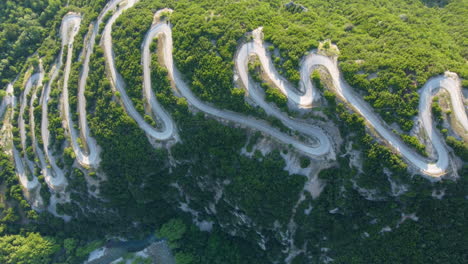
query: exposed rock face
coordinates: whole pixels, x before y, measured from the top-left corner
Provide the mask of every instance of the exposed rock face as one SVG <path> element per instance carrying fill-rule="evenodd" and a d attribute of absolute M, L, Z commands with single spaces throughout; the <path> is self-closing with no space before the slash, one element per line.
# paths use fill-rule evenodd
<path fill-rule="evenodd" d="M 153 261 L 150 263 L 165 264 L 175 264 L 175 260 L 169 247 L 169 246 L 165 240 L 161 240 L 153 241 L 156 238 L 152 238 L 139 241 L 114 241 L 111 243 L 109 243 L 104 247 L 97 249 L 91 253 L 87 261 L 84 262 L 84 264 L 105 264 L 117 262 L 127 253 L 134 252 L 136 255 L 145 256 L 145 258 L 149 258 Z M 141 250 L 137 251 L 133 249 L 140 248 L 142 244 L 146 244 L 151 241 L 153 242 Z"/>
<path fill-rule="evenodd" d="M 103 248 L 98 250 L 97 249 L 93 256 L 93 253 L 91 253 L 91 258 L 84 262 L 84 264 L 103 264 L 110 263 L 115 260 L 116 260 L 122 256 L 126 253 L 126 250 L 122 248 Z"/>
<path fill-rule="evenodd" d="M 290 3 L 285 4 L 285 8 L 289 11 L 293 13 L 305 12 L 309 10 L 301 4 L 294 3 L 293 1 L 288 2 Z"/>
<path fill-rule="evenodd" d="M 149 247 L 146 248 L 146 253 L 152 258 L 153 262 L 153 263 L 170 264 L 175 264 L 175 260 L 168 245 L 166 241 L 160 241 L 152 243 Z"/>

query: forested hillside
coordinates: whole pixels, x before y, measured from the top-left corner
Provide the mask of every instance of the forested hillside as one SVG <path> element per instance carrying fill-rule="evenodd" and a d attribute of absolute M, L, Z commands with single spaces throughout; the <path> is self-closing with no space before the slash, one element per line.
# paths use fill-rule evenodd
<path fill-rule="evenodd" d="M 220 1 L 160 0 L 53 0 L 29 1 L 5 0 L 0 6 L 0 263 L 83 263 L 96 248 L 112 248 L 118 263 L 154 263 L 158 256 L 134 254 L 159 242 L 168 246 L 173 263 L 293 263 L 466 263 L 468 238 L 468 131 L 465 126 L 468 82 L 468 0 L 294 0 L 224 0 Z M 313 86 L 310 103 L 303 107 L 294 103 L 295 92 L 301 101 Z M 243 48 L 251 52 L 242 61 Z M 315 66 L 303 70 L 307 62 Z"/>

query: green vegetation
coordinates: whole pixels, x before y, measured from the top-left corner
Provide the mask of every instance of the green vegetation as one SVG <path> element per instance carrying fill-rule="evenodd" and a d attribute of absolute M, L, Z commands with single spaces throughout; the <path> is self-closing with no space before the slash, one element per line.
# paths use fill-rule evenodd
<path fill-rule="evenodd" d="M 467 160 L 468 162 L 468 143 L 462 141 L 455 138 L 451 136 L 448 136 L 446 139 L 447 144 L 453 148 L 455 152 L 456 155 L 466 162 Z"/>
<path fill-rule="evenodd" d="M 156 232 L 156 236 L 162 238 L 167 239 L 167 240 L 170 244 L 171 248 L 178 248 L 177 244 L 175 244 L 176 241 L 181 239 L 185 232 L 187 227 L 181 219 L 171 219 L 171 220 L 164 224 L 158 232 Z"/>
<path fill-rule="evenodd" d="M 434 97 L 431 105 L 432 113 L 434 117 L 435 120 L 440 123 L 443 119 L 442 118 L 442 110 L 438 102 L 438 97 Z"/>
<path fill-rule="evenodd" d="M 269 84 L 263 83 L 261 87 L 265 89 L 265 97 L 266 101 L 275 103 L 280 109 L 286 109 L 287 111 L 287 102 L 288 100 L 286 96 L 280 91 L 276 88 L 272 88 Z"/>
<path fill-rule="evenodd" d="M 73 251 L 76 249 L 76 253 L 75 251 L 76 256 L 83 257 L 87 257 L 90 253 L 96 249 L 100 248 L 103 244 L 103 242 L 98 240 L 94 241 L 91 242 L 81 247 L 76 247 L 76 241 L 72 239 L 67 239 L 65 240 L 64 241 L 64 246 L 67 251 Z"/>
<path fill-rule="evenodd" d="M 200 264 L 204 263 L 223 264 L 246 263 L 257 263 L 259 264 L 268 263 L 263 253 L 258 251 L 253 252 L 248 243 L 243 243 L 235 237 L 228 238 L 227 236 L 216 229 L 209 233 L 205 232 L 200 232 L 197 227 L 188 224 L 179 218 L 170 220 L 162 225 L 155 233 L 168 241 L 175 257 L 176 263 L 189 264 Z"/>
<path fill-rule="evenodd" d="M 401 139 L 406 143 L 416 149 L 418 153 L 419 153 L 422 155 L 427 157 L 428 155 L 426 151 L 426 146 L 420 142 L 418 138 L 416 136 L 412 136 L 403 134 L 400 134 Z"/>
<path fill-rule="evenodd" d="M 151 25 L 153 15 L 150 9 L 138 4 L 136 7 L 128 10 L 116 21 L 113 27 L 112 35 L 114 47 L 116 66 L 119 72 L 123 77 L 125 81 L 127 94 L 132 100 L 135 107 L 140 114 L 144 115 L 143 92 L 143 69 L 141 65 L 141 46 L 145 35 Z M 128 19 L 130 17 L 133 19 Z"/>
<path fill-rule="evenodd" d="M 282 224 L 287 224 L 290 209 L 298 199 L 298 193 L 302 188 L 306 180 L 304 176 L 296 175 L 289 176 L 287 171 L 282 171 L 286 164 L 277 150 L 265 156 L 260 155 L 261 162 L 253 162 L 249 159 L 245 158 L 240 158 L 238 162 L 240 167 L 235 176 L 231 178 L 232 182 L 226 189 L 228 196 L 235 197 L 235 201 L 245 210 L 245 213 L 254 219 L 268 226 L 273 226 L 275 219 Z"/>
<path fill-rule="evenodd" d="M 287 106 L 288 98 L 278 89 L 273 87 L 268 83 L 263 80 L 261 76 L 262 71 L 260 61 L 256 58 L 252 61 L 250 61 L 248 66 L 249 72 L 252 77 L 256 82 L 260 82 L 261 86 L 265 93 L 265 99 L 267 102 L 271 102 L 275 104 L 280 109 L 287 112 L 289 110 Z"/>
<path fill-rule="evenodd" d="M 463 196 L 468 184 L 466 178 L 461 179 L 455 183 L 450 181 L 435 184 L 422 180 L 413 179 L 410 183 L 412 188 L 406 193 L 398 197 L 377 201 L 366 200 L 350 187 L 354 173 L 340 163 L 344 167 L 329 169 L 321 172 L 319 177 L 325 180 L 327 184 L 323 192 L 317 200 L 307 199 L 298 207 L 298 213 L 295 217 L 299 229 L 295 238 L 296 245 L 300 246 L 306 241 L 316 243 L 321 247 L 331 248 L 327 255 L 334 259 L 336 263 L 424 263 L 428 261 L 438 263 L 463 263 L 466 255 L 459 246 L 467 241 L 459 227 L 464 226 L 464 216 L 467 212 L 467 203 Z M 319 249 L 312 247 L 308 247 L 307 254 L 313 256 L 311 261 L 317 262 L 321 259 Z M 431 189 L 445 189 L 446 196 L 441 200 L 433 198 L 430 193 Z M 414 213 L 418 218 L 418 222 L 408 219 L 401 223 L 401 213 L 409 214 Z M 311 204 L 314 208 L 309 215 L 303 213 Z M 386 226 L 392 228 L 390 232 L 380 231 Z M 339 208 L 338 213 L 332 214 L 328 212 L 335 208 Z M 451 224 L 440 224 L 447 219 L 451 219 Z M 347 228 L 351 222 L 354 228 L 351 230 Z M 369 236 L 364 235 L 365 231 Z"/>
<path fill-rule="evenodd" d="M 311 163 L 310 159 L 306 157 L 301 157 L 300 162 L 300 166 L 301 168 L 305 168 L 309 166 Z"/>
<path fill-rule="evenodd" d="M 30 233 L 26 236 L 16 235 L 9 235 L 0 237 L 0 262 L 7 264 L 21 263 L 24 264 L 46 264 L 51 262 L 53 254 L 58 251 L 59 247 L 52 238 L 45 238 L 36 233 Z"/>
<path fill-rule="evenodd" d="M 9 156 L 3 152 L 0 152 L 0 185 L 4 191 L 0 192 L 0 235 L 16 233 L 21 229 L 21 225 L 18 221 L 23 216 L 29 220 L 35 220 L 37 216 L 36 212 L 32 210 L 30 206 L 23 196 L 21 187 L 19 183 L 12 163 Z"/>
<path fill-rule="evenodd" d="M 52 0 L 50 1 L 41 1 L 37 2 L 31 1 L 2 1 L 0 5 L 0 78 L 2 87 L 4 86 L 19 73 L 26 58 L 34 53 L 44 39 L 48 32 L 47 28 L 53 27 L 54 20 L 53 19 L 60 9 L 62 4 L 60 0 Z"/>

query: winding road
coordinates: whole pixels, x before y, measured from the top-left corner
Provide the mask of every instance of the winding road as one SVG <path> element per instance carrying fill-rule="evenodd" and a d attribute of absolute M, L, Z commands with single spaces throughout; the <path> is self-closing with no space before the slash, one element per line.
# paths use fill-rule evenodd
<path fill-rule="evenodd" d="M 21 148 L 23 153 L 23 156 L 12 143 L 12 151 L 15 164 L 15 168 L 21 184 L 27 191 L 26 196 L 34 208 L 40 208 L 43 204 L 42 198 L 39 194 L 41 187 L 37 178 L 34 174 L 37 164 L 29 159 L 27 155 L 27 135 L 24 117 L 28 103 L 28 97 L 31 92 L 32 94 L 29 103 L 29 115 L 31 112 L 31 107 L 37 98 L 37 92 L 42 83 L 44 74 L 41 62 L 39 65 L 39 72 L 33 74 L 27 79 L 20 101 L 20 106 L 18 118 L 18 124 Z M 30 121 L 29 126 L 30 134 L 33 144 L 33 149 L 35 149 L 34 143 L 35 139 L 34 130 L 34 119 L 30 116 Z"/>
<path fill-rule="evenodd" d="M 37 188 L 38 184 L 37 177 L 33 176 L 34 170 L 34 163 L 27 158 L 26 131 L 26 127 L 24 117 L 25 112 L 28 100 L 27 98 L 33 88 L 41 83 L 42 83 L 43 73 L 36 73 L 30 76 L 26 82 L 22 95 L 20 99 L 20 106 L 18 118 L 18 124 L 20 139 L 21 146 L 23 153 L 22 157 L 18 150 L 13 145 L 13 153 L 17 170 L 21 184 L 27 189 L 30 190 Z"/>
<path fill-rule="evenodd" d="M 106 4 L 106 5 L 99 15 L 91 30 L 86 36 L 85 41 L 88 40 L 85 44 L 84 53 L 84 57 L 82 66 L 82 70 L 78 85 L 78 113 L 79 117 L 80 137 L 83 141 L 83 145 L 86 151 L 82 150 L 78 143 L 78 133 L 74 127 L 73 121 L 70 117 L 70 109 L 68 101 L 68 77 L 64 84 L 63 100 L 62 101 L 65 112 L 66 128 L 68 130 L 71 137 L 72 147 L 79 163 L 83 166 L 96 168 L 99 163 L 99 149 L 95 139 L 90 136 L 90 131 L 87 120 L 85 90 L 87 80 L 89 73 L 89 66 L 90 58 L 93 52 L 96 37 L 99 32 L 99 27 L 107 13 L 116 8 L 121 1 L 117 0 L 113 0 Z M 70 70 L 68 58 L 72 59 L 70 53 L 67 58 L 66 76 L 69 76 L 69 70 Z"/>
<path fill-rule="evenodd" d="M 317 128 L 307 124 L 295 122 L 291 119 L 289 119 L 277 110 L 271 107 L 265 103 L 262 107 L 266 110 L 271 108 L 271 111 L 279 118 L 292 128 L 296 129 L 305 134 L 319 139 L 320 143 L 312 145 L 304 143 L 292 137 L 285 134 L 277 129 L 273 128 L 265 122 L 251 117 L 246 116 L 230 111 L 218 109 L 208 104 L 203 102 L 194 95 L 182 77 L 182 75 L 177 69 L 173 61 L 172 52 L 173 47 L 172 40 L 172 32 L 170 26 L 164 22 L 153 25 L 149 31 L 152 37 L 163 36 L 163 40 L 162 51 L 164 64 L 168 71 L 169 78 L 174 81 L 179 92 L 192 105 L 199 110 L 215 117 L 223 119 L 249 127 L 260 131 L 286 144 L 290 144 L 297 149 L 310 155 L 319 156 L 330 153 L 330 142 L 324 133 Z M 145 41 L 143 49 L 149 49 L 150 41 Z M 149 64 L 143 64 L 144 68 L 149 72 Z M 148 59 L 144 61 L 150 61 L 150 56 L 148 52 Z"/>
<path fill-rule="evenodd" d="M 40 100 L 42 107 L 41 134 L 43 143 L 43 151 L 39 146 L 34 131 L 33 105 L 37 97 L 37 87 L 32 96 L 30 103 L 30 121 L 34 149 L 49 188 L 57 192 L 63 191 L 67 185 L 63 170 L 59 168 L 50 147 L 48 108 L 52 85 L 59 76 L 60 69 L 64 67 L 60 109 L 64 127 L 70 136 L 70 141 L 78 163 L 84 168 L 99 168 L 99 148 L 89 129 L 86 117 L 86 99 L 84 93 L 89 72 L 89 62 L 99 32 L 99 26 L 108 12 L 114 11 L 107 22 L 102 33 L 101 44 L 104 50 L 107 74 L 113 90 L 119 93 L 118 97 L 128 114 L 149 137 L 159 141 L 178 140 L 176 123 L 158 102 L 152 88 L 151 77 L 151 52 L 150 47 L 155 38 L 162 40 L 158 48 L 164 65 L 179 94 L 183 97 L 195 108 L 213 117 L 229 121 L 261 132 L 280 142 L 293 147 L 308 156 L 335 159 L 333 142 L 324 129 L 311 124 L 304 120 L 293 118 L 282 112 L 275 106 L 265 101 L 265 96 L 258 84 L 253 81 L 248 72 L 248 63 L 251 56 L 257 56 L 267 78 L 288 98 L 289 102 L 306 111 L 313 107 L 313 103 L 319 98 L 319 94 L 312 84 L 310 77 L 312 71 L 319 66 L 325 68 L 331 77 L 335 91 L 339 97 L 356 112 L 365 118 L 367 125 L 375 130 L 381 138 L 405 159 L 422 173 L 434 177 L 445 175 L 451 168 L 451 155 L 440 134 L 434 127 L 431 112 L 432 97 L 441 89 L 447 90 L 450 96 L 454 117 L 468 134 L 468 120 L 461 90 L 461 82 L 455 73 L 448 72 L 444 75 L 431 78 L 420 90 L 419 114 L 417 119 L 436 152 L 437 159 L 432 161 L 418 154 L 404 143 L 358 94 L 345 81 L 339 69 L 336 58 L 329 57 L 310 52 L 302 60 L 300 69 L 301 81 L 298 90 L 278 73 L 273 64 L 262 37 L 262 27 L 252 31 L 253 40 L 241 45 L 236 53 L 234 61 L 239 83 L 246 90 L 249 97 L 268 114 L 278 119 L 291 130 L 307 136 L 310 140 L 303 141 L 282 132 L 262 120 L 227 110 L 219 109 L 195 96 L 174 64 L 172 30 L 169 23 L 155 19 L 142 44 L 143 94 L 147 103 L 160 125 L 158 128 L 148 124 L 135 108 L 125 89 L 125 82 L 116 68 L 112 40 L 112 26 L 122 13 L 136 4 L 139 0 L 113 0 L 108 3 L 97 18 L 87 35 L 82 56 L 82 69 L 78 85 L 78 108 L 80 133 L 75 127 L 70 113 L 68 83 L 72 63 L 73 43 L 81 23 L 81 14 L 69 13 L 63 18 L 60 31 L 62 41 L 60 53 L 56 63 L 52 68 L 48 82 L 44 87 Z M 41 71 L 28 79 L 21 97 L 18 123 L 23 151 L 26 150 L 26 140 L 25 123 L 23 117 L 27 102 L 27 97 L 35 83 L 41 83 L 45 73 Z M 32 172 L 35 164 L 13 148 L 16 168 L 21 184 L 30 191 L 39 185 L 36 176 L 29 180 L 27 176 L 28 169 Z M 0 117 L 8 106 L 13 106 L 14 97 L 6 95 L 0 106 Z M 82 147 L 79 143 L 79 137 L 84 142 Z M 8 92 L 12 95 L 12 84 Z M 155 14 L 156 18 L 161 11 Z"/>
<path fill-rule="evenodd" d="M 62 65 L 64 49 L 68 49 L 68 58 L 71 54 L 70 52 L 74 38 L 77 32 L 81 22 L 81 15 L 74 13 L 69 13 L 63 18 L 60 31 L 62 40 L 61 48 L 57 64 L 53 66 L 52 73 L 50 77 L 50 81 L 45 86 L 42 97 L 42 113 L 41 132 L 44 148 L 45 156 L 48 164 L 42 167 L 46 182 L 50 188 L 56 191 L 64 190 L 67 184 L 67 181 L 62 170 L 58 167 L 54 156 L 49 148 L 50 142 L 50 132 L 48 128 L 49 124 L 48 117 L 48 102 L 50 98 L 51 88 L 52 84 L 58 76 L 60 69 Z"/>
<path fill-rule="evenodd" d="M 264 72 L 288 99 L 302 108 L 310 108 L 316 97 L 317 92 L 313 87 L 310 76 L 313 69 L 322 66 L 326 68 L 331 77 L 338 96 L 350 105 L 357 112 L 364 117 L 368 126 L 374 128 L 381 137 L 408 161 L 426 175 L 437 177 L 445 174 L 449 167 L 449 153 L 440 135 L 433 129 L 431 113 L 432 98 L 435 90 L 443 88 L 449 91 L 457 120 L 462 124 L 466 131 L 468 131 L 468 119 L 463 104 L 460 81 L 456 74 L 450 73 L 430 79 L 420 90 L 421 98 L 419 106 L 419 118 L 425 131 L 437 152 L 438 158 L 436 162 L 432 162 L 418 154 L 407 146 L 398 136 L 394 134 L 382 120 L 362 98 L 346 83 L 339 70 L 336 58 L 331 58 L 311 52 L 304 58 L 300 69 L 302 94 L 298 92 L 283 78 L 276 71 L 266 48 L 261 38 L 261 27 L 253 32 L 253 41 L 243 45 L 236 59 L 240 77 L 249 94 L 257 103 L 263 99 L 255 90 L 248 88 L 256 85 L 249 82 L 247 66 L 248 56 L 253 55 L 258 56 Z M 291 127 L 290 123 L 283 122 Z M 267 106 L 261 105 L 266 110 Z"/>
<path fill-rule="evenodd" d="M 78 96 L 79 100 L 79 118 L 85 144 L 89 150 L 89 155 L 83 152 L 78 142 L 77 130 L 74 128 L 73 121 L 70 115 L 69 97 L 68 86 L 69 79 L 72 62 L 73 48 L 73 40 L 74 36 L 78 30 L 80 24 L 78 20 L 78 24 L 73 29 L 73 34 L 70 38 L 66 60 L 64 73 L 64 77 L 62 93 L 62 100 L 61 100 L 63 109 L 62 111 L 65 121 L 65 128 L 71 136 L 71 144 L 77 160 L 82 166 L 97 166 L 97 147 L 94 139 L 89 136 L 89 131 L 86 120 L 86 113 L 83 111 L 85 107 L 84 87 L 86 80 L 80 79 Z M 84 63 L 89 62 L 88 52 L 87 52 Z M 88 64 L 83 66 L 85 66 L 89 68 Z"/>
<path fill-rule="evenodd" d="M 154 113 L 158 115 L 163 124 L 163 129 L 160 130 L 148 124 L 135 108 L 131 100 L 125 90 L 125 84 L 122 77 L 118 72 L 115 65 L 114 56 L 112 46 L 112 25 L 123 12 L 134 5 L 138 0 L 128 0 L 126 3 L 122 2 L 117 11 L 112 15 L 104 29 L 102 36 L 102 43 L 104 50 L 104 54 L 106 59 L 109 79 L 114 90 L 119 92 L 121 100 L 127 113 L 135 120 L 140 128 L 144 130 L 147 135 L 157 140 L 167 140 L 175 136 L 175 126 L 172 120 L 166 112 L 161 108 L 154 95 L 151 88 L 151 84 L 149 66 L 150 57 L 143 59 L 144 67 L 144 91 L 147 99 Z M 145 37 L 145 42 L 149 43 L 151 32 Z M 142 50 L 149 56 L 149 47 L 147 47 Z"/>

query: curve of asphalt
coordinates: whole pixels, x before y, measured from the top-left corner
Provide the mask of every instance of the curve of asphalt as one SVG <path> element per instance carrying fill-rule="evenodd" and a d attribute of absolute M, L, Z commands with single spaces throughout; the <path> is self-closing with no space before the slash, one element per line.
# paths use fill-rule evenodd
<path fill-rule="evenodd" d="M 94 24 L 84 48 L 84 58 L 82 66 L 82 70 L 78 85 L 78 109 L 80 133 L 80 137 L 83 141 L 84 152 L 77 142 L 78 133 L 74 127 L 73 121 L 69 116 L 70 110 L 68 100 L 68 79 L 70 67 L 67 63 L 71 63 L 68 58 L 71 58 L 71 54 L 67 54 L 67 62 L 64 85 L 63 98 L 63 104 L 66 128 L 68 130 L 71 137 L 71 144 L 78 162 L 85 167 L 97 167 L 99 163 L 99 150 L 95 139 L 90 136 L 90 131 L 87 120 L 86 111 L 86 105 L 85 90 L 87 78 L 89 74 L 89 66 L 90 58 L 93 52 L 96 37 L 99 31 L 99 27 L 102 22 L 105 15 L 110 11 L 116 8 L 117 6 L 123 0 L 113 0 L 106 4 L 106 5 L 99 15 L 95 23 Z"/>
<path fill-rule="evenodd" d="M 26 82 L 20 101 L 20 109 L 18 119 L 18 124 L 20 136 L 20 143 L 23 154 L 21 154 L 12 143 L 12 152 L 15 165 L 15 169 L 20 183 L 26 191 L 25 196 L 33 208 L 40 209 L 43 205 L 43 201 L 40 193 L 41 185 L 40 185 L 36 175 L 34 175 L 37 164 L 29 159 L 27 155 L 26 128 L 24 117 L 28 103 L 28 96 L 32 93 L 29 103 L 29 114 L 30 120 L 29 126 L 31 134 L 32 144 L 33 149 L 35 149 L 34 140 L 35 142 L 34 133 L 34 120 L 31 116 L 31 107 L 34 101 L 37 97 L 37 90 L 41 87 L 44 75 L 42 64 L 39 64 L 39 72 L 30 76 Z M 9 102 L 13 104 L 13 87 L 12 85 L 8 96 L 10 97 Z M 14 117 L 13 111 L 11 117 Z"/>
<path fill-rule="evenodd" d="M 290 144 L 297 149 L 307 154 L 318 156 L 324 155 L 329 153 L 331 148 L 327 137 L 324 136 L 325 140 L 316 145 L 307 144 L 299 141 L 294 138 L 287 135 L 272 127 L 265 122 L 257 119 L 226 110 L 221 110 L 214 107 L 199 100 L 192 92 L 183 79 L 181 74 L 175 66 L 173 62 L 172 51 L 173 47 L 172 40 L 172 32 L 170 26 L 163 22 L 154 24 L 149 31 L 153 38 L 159 35 L 164 35 L 162 49 L 164 63 L 168 71 L 168 75 L 175 83 L 177 88 L 182 96 L 192 105 L 201 111 L 213 116 L 243 125 L 260 131 L 286 144 Z M 321 135 L 316 128 L 302 122 L 303 128 L 296 127 L 300 131 L 307 135 L 312 135 L 314 136 Z M 144 45 L 148 47 L 151 42 L 147 41 Z M 291 125 L 292 124 L 288 119 L 285 124 Z M 145 68 L 149 68 L 149 65 L 144 65 Z M 149 57 L 149 54 L 144 55 Z"/>
<path fill-rule="evenodd" d="M 61 100 L 63 109 L 62 112 L 65 122 L 65 129 L 69 132 L 71 140 L 71 144 L 77 160 L 82 166 L 90 167 L 91 166 L 96 166 L 98 157 L 96 142 L 89 135 L 89 130 L 86 119 L 84 89 L 87 75 L 90 52 L 86 52 L 85 60 L 83 66 L 86 73 L 82 75 L 79 82 L 78 95 L 78 106 L 79 122 L 84 140 L 83 144 L 85 144 L 89 153 L 85 153 L 80 146 L 78 142 L 77 130 L 74 127 L 73 121 L 70 115 L 69 97 L 68 86 L 69 79 L 72 61 L 73 47 L 73 41 L 69 41 L 65 65 L 63 86 L 62 95 L 62 100 Z M 80 23 L 72 30 L 78 31 Z"/>
<path fill-rule="evenodd" d="M 278 73 L 274 65 L 262 39 L 263 38 L 262 27 L 260 27 L 252 31 L 253 40 L 242 45 L 239 50 L 235 59 L 237 69 L 242 83 L 249 93 L 249 95 L 257 102 L 263 101 L 262 96 L 253 88 L 257 85 L 249 80 L 248 75 L 248 60 L 251 55 L 256 55 L 260 62 L 265 73 L 271 81 L 282 93 L 286 95 L 289 101 L 301 108 L 311 108 L 313 105 L 313 101 L 318 98 L 318 93 L 310 83 L 310 75 L 301 74 L 300 90 L 295 89 L 289 82 Z M 311 67 L 306 61 L 301 66 L 301 73 L 308 72 Z"/>
<path fill-rule="evenodd" d="M 13 153 L 15 161 L 17 172 L 19 176 L 20 182 L 27 190 L 31 190 L 36 188 L 40 185 L 37 179 L 33 174 L 34 170 L 34 166 L 33 162 L 29 160 L 26 154 L 26 129 L 25 124 L 24 115 L 26 108 L 28 99 L 27 98 L 31 92 L 32 88 L 36 86 L 40 83 L 42 83 L 43 73 L 35 73 L 28 78 L 25 85 L 24 90 L 20 99 L 20 107 L 18 119 L 18 126 L 19 130 L 21 147 L 24 153 L 22 157 L 14 145 L 13 147 Z M 32 179 L 30 180 L 27 174 L 31 174 L 30 175 Z"/>
<path fill-rule="evenodd" d="M 160 121 L 161 120 L 166 131 L 170 132 L 171 134 L 175 133 L 175 127 L 174 122 L 170 116 L 162 107 L 156 99 L 152 88 L 151 79 L 151 70 L 150 66 L 151 64 L 150 45 L 153 39 L 160 33 L 156 30 L 151 30 L 151 28 L 145 36 L 142 48 L 142 52 L 143 78 L 143 87 L 146 99 L 151 108 L 154 115 L 159 117 Z"/>
<path fill-rule="evenodd" d="M 118 10 L 114 13 L 105 26 L 102 36 L 102 43 L 108 71 L 108 75 L 112 88 L 119 92 L 122 101 L 125 109 L 130 116 L 134 119 L 140 128 L 144 130 L 147 135 L 157 140 L 167 140 L 175 136 L 175 127 L 170 117 L 163 111 L 157 113 L 163 124 L 163 129 L 160 130 L 153 127 L 145 121 L 135 108 L 131 100 L 128 96 L 125 90 L 125 84 L 122 77 L 118 72 L 115 65 L 114 56 L 112 46 L 112 37 L 111 33 L 113 24 L 122 13 L 127 9 L 133 6 L 138 0 L 130 0 L 124 5 L 120 5 Z M 145 77 L 144 85 L 145 93 L 147 95 L 147 99 L 150 103 L 153 110 L 161 109 L 154 96 L 150 88 L 152 88 L 146 84 L 149 77 Z M 149 73 L 149 70 L 144 72 Z"/>

